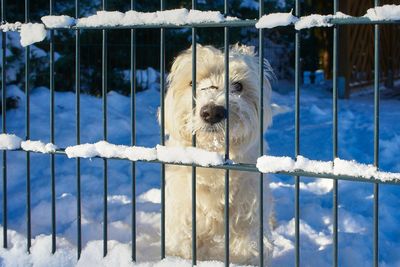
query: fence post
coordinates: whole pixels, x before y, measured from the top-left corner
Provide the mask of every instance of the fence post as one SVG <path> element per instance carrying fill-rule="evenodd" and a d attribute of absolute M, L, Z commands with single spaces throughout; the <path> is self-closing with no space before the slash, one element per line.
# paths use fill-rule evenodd
<path fill-rule="evenodd" d="M 6 65 L 6 42 L 7 34 L 2 31 L 2 61 L 1 65 L 2 71 L 1 75 L 2 83 L 1 81 L 2 93 L 1 97 L 2 101 L 2 133 L 6 133 L 6 111 L 7 107 L 6 102 L 6 69 L 5 71 Z M 3 248 L 7 248 L 7 213 L 8 215 L 7 206 L 7 155 L 6 150 L 3 150 L 2 155 L 2 164 L 3 186 Z M 5 20 L 5 0 L 1 0 L 1 19 L 3 23 Z"/>
<path fill-rule="evenodd" d="M 297 157 L 300 153 L 300 74 L 301 76 L 300 69 L 300 30 L 297 30 L 295 34 L 295 156 Z M 298 267 L 300 266 L 300 222 L 299 224 L 300 216 L 300 204 L 299 202 L 300 192 L 299 188 L 300 184 L 300 177 L 295 175 L 295 266 Z M 300 0 L 295 0 L 295 16 L 300 17 Z"/>
<path fill-rule="evenodd" d="M 54 116 L 55 118 L 54 109 L 54 89 L 55 91 L 54 84 L 54 30 L 50 30 L 50 46 L 49 50 L 50 58 L 49 63 L 50 75 L 50 142 L 53 143 L 55 142 L 54 138 L 55 134 L 54 133 L 55 129 L 54 124 Z M 56 250 L 56 202 L 55 179 L 55 154 L 50 154 L 50 162 L 51 184 L 51 211 L 52 245 L 51 251 L 53 255 Z M 50 15 L 53 15 L 53 0 L 50 0 Z"/>
<path fill-rule="evenodd" d="M 131 145 L 134 146 L 136 145 L 136 29 L 131 29 L 131 33 L 130 54 L 131 57 L 130 62 L 130 78 L 131 108 Z M 131 210 L 131 240 L 132 244 L 131 249 L 131 255 L 132 261 L 136 261 L 136 163 L 132 161 L 131 166 L 131 175 L 132 179 L 131 190 L 131 197 L 132 201 Z M 131 10 L 135 10 L 136 6 L 136 0 L 131 0 Z"/>
<path fill-rule="evenodd" d="M 338 59 L 339 29 L 339 25 L 334 25 L 333 32 L 333 71 L 333 89 L 332 93 L 333 101 L 333 108 L 332 106 L 333 114 L 333 126 L 332 130 L 333 144 L 333 159 L 337 158 L 338 154 L 338 76 Z M 338 181 L 333 179 L 333 244 L 333 266 L 336 267 L 338 266 Z M 339 10 L 339 6 L 338 0 L 334 0 L 333 3 L 334 8 L 333 13 L 336 14 Z"/>
<path fill-rule="evenodd" d="M 108 69 L 107 36 L 107 30 L 103 28 L 102 33 L 102 89 L 103 111 L 103 137 L 106 142 L 107 140 L 107 103 L 108 81 Z M 108 243 L 107 245 L 108 237 L 108 205 L 107 201 L 108 189 L 108 164 L 107 159 L 104 158 L 103 161 L 103 257 L 107 256 L 108 248 Z M 105 11 L 107 8 L 107 0 L 102 0 L 102 9 Z"/>
<path fill-rule="evenodd" d="M 80 31 L 78 28 L 75 32 L 75 80 L 76 100 L 75 98 L 76 106 L 76 144 L 79 145 L 80 143 Z M 77 207 L 77 258 L 79 261 L 81 254 L 82 243 L 81 232 L 81 165 L 80 158 L 76 158 L 76 173 Z M 75 0 L 75 18 L 78 19 L 79 17 L 79 0 Z"/>
<path fill-rule="evenodd" d="M 263 50 L 264 42 L 264 29 L 260 27 L 259 32 L 259 78 L 260 76 L 259 85 L 260 94 L 259 99 L 259 146 L 259 156 L 261 157 L 264 153 L 264 139 L 263 141 L 264 133 L 264 83 L 264 48 Z M 263 203 L 264 187 L 263 173 L 260 173 L 259 176 L 259 242 L 259 266 L 264 266 L 264 229 L 263 225 L 264 221 L 264 207 Z M 259 18 L 263 17 L 264 11 L 264 0 L 259 0 Z"/>
<path fill-rule="evenodd" d="M 165 92 L 165 29 L 161 27 L 160 32 L 160 110 L 161 108 L 160 125 L 161 131 L 160 135 L 160 139 L 161 145 L 165 145 L 165 108 L 164 104 Z M 163 162 L 161 165 L 161 185 L 160 183 L 161 191 L 161 259 L 165 258 L 165 165 Z M 165 7 L 164 0 L 160 0 L 160 10 L 163 11 Z"/>
<path fill-rule="evenodd" d="M 380 36 L 379 25 L 376 24 L 374 27 L 374 166 L 379 167 L 379 106 L 380 102 L 379 81 L 380 68 L 379 64 L 380 58 L 379 51 L 380 53 Z M 379 184 L 375 182 L 374 187 L 374 204 L 373 221 L 374 219 L 373 236 L 374 239 L 373 244 L 373 257 L 374 267 L 378 267 L 379 263 L 379 224 L 378 226 L 379 218 Z M 374 0 L 375 7 L 379 5 L 379 0 Z"/>
<path fill-rule="evenodd" d="M 230 85 L 229 76 L 229 27 L 224 27 L 224 49 L 225 81 L 224 79 L 225 87 L 225 104 L 227 111 L 226 121 L 225 128 L 225 160 L 229 160 L 229 147 L 230 143 L 229 140 L 230 136 L 229 131 L 229 89 Z M 225 266 L 229 267 L 230 258 L 229 253 L 230 255 L 229 248 L 230 248 L 229 243 L 229 235 L 230 237 L 229 228 L 229 170 L 226 170 L 225 175 L 225 206 L 224 210 L 225 232 Z M 224 0 L 224 15 L 228 17 L 229 11 L 228 0 Z"/>
<path fill-rule="evenodd" d="M 197 217 L 196 210 L 196 167 L 193 166 L 192 169 L 192 266 L 196 266 L 197 262 L 197 238 L 196 234 L 197 229 L 196 224 L 196 215 Z M 196 109 L 196 96 L 197 78 L 196 74 L 197 70 L 197 54 L 196 56 L 197 48 L 197 39 L 196 41 L 197 33 L 197 29 L 194 27 L 192 27 L 192 110 Z M 196 145 L 196 134 L 197 133 L 193 132 L 192 139 L 192 146 L 195 147 Z M 192 0 L 192 8 L 194 11 L 197 7 L 197 0 Z M 191 115 L 193 116 L 196 114 L 194 113 Z"/>
<path fill-rule="evenodd" d="M 31 241 L 31 196 L 30 173 L 30 153 L 28 150 L 26 153 L 26 172 L 27 170 L 26 177 L 26 216 L 27 238 L 27 252 L 30 253 Z M 29 141 L 30 135 L 30 95 L 29 88 L 30 54 L 30 48 L 28 45 L 25 49 L 25 100 L 26 98 L 25 107 L 26 107 L 25 112 L 25 117 L 26 135 L 25 139 Z M 29 21 L 29 0 L 25 0 L 25 22 L 28 23 Z"/>

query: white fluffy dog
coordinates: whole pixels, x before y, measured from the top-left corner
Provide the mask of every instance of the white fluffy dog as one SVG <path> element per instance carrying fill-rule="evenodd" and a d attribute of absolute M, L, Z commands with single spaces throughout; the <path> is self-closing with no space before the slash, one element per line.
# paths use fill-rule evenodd
<path fill-rule="evenodd" d="M 192 50 L 188 49 L 179 55 L 173 64 L 168 80 L 169 84 L 165 102 L 165 123 L 166 131 L 169 136 L 166 146 L 191 146 L 192 134 L 196 133 L 197 147 L 224 154 L 226 113 L 224 87 L 224 54 L 215 47 L 198 45 L 197 50 L 197 85 L 196 108 L 192 111 L 192 83 L 191 79 L 192 61 Z M 259 80 L 264 78 L 264 124 L 265 130 L 271 123 L 272 117 L 270 101 L 271 88 L 267 75 L 259 77 L 259 59 L 255 55 L 253 47 L 234 45 L 230 50 L 229 76 L 230 80 L 229 108 L 230 136 L 230 160 L 242 163 L 255 163 L 259 152 L 259 99 L 260 95 Z M 229 180 L 230 238 L 230 258 L 232 262 L 242 264 L 256 264 L 258 260 L 258 206 L 260 200 L 258 194 L 259 174 L 239 171 L 231 171 Z M 197 168 L 197 252 L 199 260 L 224 260 L 224 184 L 225 170 Z M 191 258 L 192 225 L 191 218 L 191 167 L 168 166 L 166 170 L 166 247 L 168 255 Z M 272 203 L 272 199 L 264 199 L 265 233 L 268 237 Z M 270 238 L 264 238 L 266 256 L 267 260 L 271 252 Z M 265 64 L 266 73 L 271 71 L 269 64 Z M 268 186 L 265 186 L 266 195 L 270 198 Z"/>

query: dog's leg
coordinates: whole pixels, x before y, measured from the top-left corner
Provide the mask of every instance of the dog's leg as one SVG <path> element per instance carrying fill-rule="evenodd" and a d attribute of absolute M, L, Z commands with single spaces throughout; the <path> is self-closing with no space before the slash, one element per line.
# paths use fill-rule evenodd
<path fill-rule="evenodd" d="M 191 175 L 190 168 L 186 167 L 168 166 L 166 169 L 166 195 L 165 199 L 166 219 L 166 247 L 167 255 L 172 256 L 177 256 L 188 259 L 191 258 L 191 226 L 191 190 L 190 192 L 191 184 Z"/>

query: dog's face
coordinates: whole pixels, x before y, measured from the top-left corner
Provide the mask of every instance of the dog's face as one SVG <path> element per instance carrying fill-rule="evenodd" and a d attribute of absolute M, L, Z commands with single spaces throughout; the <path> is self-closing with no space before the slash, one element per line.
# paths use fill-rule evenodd
<path fill-rule="evenodd" d="M 208 150 L 224 152 L 225 128 L 227 117 L 227 109 L 225 105 L 225 79 L 224 54 L 212 46 L 203 46 L 197 45 L 196 107 L 192 110 L 192 50 L 188 49 L 179 55 L 174 62 L 168 80 L 169 84 L 165 102 L 165 121 L 166 131 L 172 139 L 178 141 L 184 145 L 190 145 L 192 134 L 196 134 L 197 146 Z M 251 47 L 237 45 L 231 48 L 229 56 L 229 120 L 231 151 L 247 149 L 256 143 L 259 137 L 259 101 L 260 93 L 259 84 L 260 78 L 264 78 L 264 128 L 268 127 L 271 122 L 270 93 L 270 84 L 267 78 L 259 76 L 259 62 Z"/>

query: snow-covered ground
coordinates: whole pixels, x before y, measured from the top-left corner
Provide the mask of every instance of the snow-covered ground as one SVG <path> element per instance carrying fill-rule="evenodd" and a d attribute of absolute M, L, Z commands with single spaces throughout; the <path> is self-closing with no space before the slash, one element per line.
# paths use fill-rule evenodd
<path fill-rule="evenodd" d="M 0 249 L 0 263 L 7 266 L 71 266 L 76 264 L 76 193 L 75 160 L 61 155 L 56 156 L 56 177 L 58 252 L 52 257 L 50 253 L 51 209 L 49 155 L 33 153 L 31 157 L 32 201 L 32 230 L 34 238 L 31 257 L 25 253 L 25 152 L 8 152 L 8 188 L 9 228 L 9 250 Z M 82 225 L 84 248 L 78 266 L 130 266 L 130 260 L 130 161 L 109 160 L 109 238 L 109 256 L 102 260 L 102 159 L 82 159 L 82 202 L 83 214 Z M 372 199 L 373 187 L 369 183 L 339 182 L 339 266 L 370 266 L 372 259 Z M 301 178 L 301 261 L 304 266 L 330 266 L 332 251 L 332 180 Z M 159 165 L 151 163 L 137 163 L 138 239 L 137 237 L 139 266 L 190 266 L 190 262 L 171 258 L 157 263 L 148 261 L 159 261 Z M 344 159 L 353 159 L 363 163 L 373 163 L 373 97 L 367 94 L 339 101 L 339 156 Z M 329 93 L 320 88 L 310 87 L 302 90 L 301 121 L 301 154 L 309 158 L 321 160 L 332 160 L 331 131 L 332 127 L 331 100 Z M 273 234 L 276 246 L 272 266 L 292 266 L 294 262 L 294 195 L 293 178 L 280 175 L 270 175 L 272 192 L 275 199 L 277 227 Z M 400 266 L 400 211 L 400 186 L 382 185 L 380 195 L 380 266 Z M 381 166 L 384 171 L 400 172 L 400 126 L 397 122 L 400 115 L 399 100 L 383 100 L 381 104 Z M 291 111 L 275 116 L 273 125 L 265 136 L 269 146 L 269 155 L 294 157 L 294 94 L 290 93 L 286 95 L 273 94 L 274 102 L 289 107 Z M 148 90 L 137 94 L 137 141 L 139 146 L 155 147 L 159 141 L 159 130 L 156 118 L 159 96 L 156 85 Z M 108 133 L 111 144 L 130 145 L 130 99 L 111 91 L 108 96 Z M 55 142 L 60 148 L 75 144 L 75 97 L 73 93 L 56 93 L 56 131 Z M 101 99 L 82 94 L 81 113 L 81 143 L 94 143 L 102 139 L 102 124 Z M 31 94 L 31 139 L 49 142 L 49 91 L 45 88 L 35 88 Z M 19 108 L 7 112 L 7 131 L 24 137 L 24 94 L 12 86 L 13 94 L 21 98 Z M 219 266 L 219 263 L 204 263 L 199 266 Z"/>
<path fill-rule="evenodd" d="M 370 266 L 372 261 L 373 223 L 373 188 L 371 184 L 342 181 L 339 184 L 339 266 Z M 304 266 L 330 266 L 332 262 L 331 234 L 332 230 L 332 182 L 328 180 L 302 178 L 300 202 L 302 226 L 301 243 L 301 260 Z M 350 100 L 339 100 L 339 157 L 345 159 L 354 159 L 363 163 L 373 163 L 373 94 L 353 96 Z M 330 94 L 319 88 L 309 88 L 302 91 L 301 110 L 301 154 L 307 157 L 322 160 L 332 160 L 332 103 Z M 400 221 L 400 214 L 396 208 L 400 203 L 400 186 L 381 185 L 380 190 L 380 234 L 379 238 L 380 250 L 380 266 L 400 266 L 400 233 L 397 226 Z M 400 127 L 395 122 L 400 113 L 399 100 L 386 100 L 381 101 L 380 166 L 385 171 L 399 171 L 400 141 L 399 135 Z M 273 175 L 271 187 L 276 203 L 278 226 L 275 232 L 290 240 L 290 248 L 293 244 L 293 207 L 294 201 L 293 178 Z M 269 154 L 281 156 L 287 155 L 294 156 L 294 114 L 291 112 L 274 118 L 274 124 L 266 136 L 270 147 Z M 277 252 L 274 259 L 277 266 L 293 266 L 293 250 L 291 249 L 283 253 Z M 293 95 L 283 96 L 275 94 L 274 98 L 278 103 L 293 106 Z"/>

